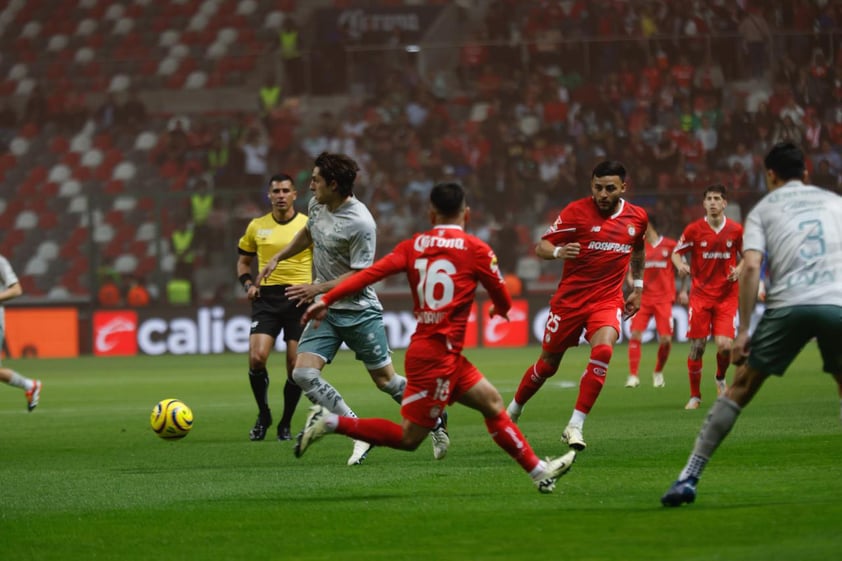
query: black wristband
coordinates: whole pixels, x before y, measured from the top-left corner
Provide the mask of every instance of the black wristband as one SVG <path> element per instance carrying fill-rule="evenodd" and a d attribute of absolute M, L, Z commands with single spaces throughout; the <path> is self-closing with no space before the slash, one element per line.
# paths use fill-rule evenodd
<path fill-rule="evenodd" d="M 248 290 L 248 286 L 246 286 L 246 283 L 250 281 L 251 281 L 253 285 L 253 279 L 251 274 L 250 273 L 246 273 L 244 274 L 239 276 L 239 281 L 243 287 L 244 289 Z"/>

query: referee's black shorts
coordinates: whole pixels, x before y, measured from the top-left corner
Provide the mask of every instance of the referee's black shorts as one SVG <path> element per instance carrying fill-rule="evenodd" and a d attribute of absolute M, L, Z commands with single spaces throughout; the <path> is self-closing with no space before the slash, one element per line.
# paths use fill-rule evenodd
<path fill-rule="evenodd" d="M 276 339 L 283 330 L 284 341 L 299 341 L 303 329 L 300 321 L 308 305 L 297 306 L 295 301 L 289 300 L 284 292 L 289 285 L 265 285 L 260 287 L 260 297 L 252 302 L 252 318 L 250 334 L 267 334 Z"/>

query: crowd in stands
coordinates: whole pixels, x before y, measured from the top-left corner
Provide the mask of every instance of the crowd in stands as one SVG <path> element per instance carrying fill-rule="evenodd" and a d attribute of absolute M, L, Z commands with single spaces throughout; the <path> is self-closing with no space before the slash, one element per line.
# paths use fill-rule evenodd
<path fill-rule="evenodd" d="M 591 167 L 602 158 L 621 159 L 629 171 L 629 198 L 658 215 L 662 233 L 675 237 L 699 213 L 698 196 L 705 185 L 720 181 L 730 190 L 733 216 L 739 218 L 765 191 L 761 157 L 773 143 L 787 137 L 805 146 L 814 183 L 839 191 L 842 167 L 842 2 L 831 0 L 747 0 L 740 2 L 716 0 L 565 0 L 534 2 L 493 0 L 479 19 L 462 12 L 468 39 L 458 45 L 457 65 L 451 70 L 421 64 L 426 53 L 390 49 L 363 61 L 378 68 L 363 89 L 353 85 L 365 72 L 347 71 L 345 103 L 315 117 L 304 113 L 307 85 L 299 82 L 320 69 L 302 70 L 308 45 L 270 44 L 283 59 L 281 75 L 265 74 L 251 112 L 222 114 L 150 115 L 143 102 L 143 90 L 109 97 L 98 107 L 87 107 L 83 96 L 67 95 L 60 107 L 50 101 L 53 92 L 34 87 L 22 113 L 0 103 L 0 151 L 27 123 L 70 133 L 90 120 L 115 138 L 115 145 L 155 126 L 158 137 L 148 156 L 166 180 L 164 188 L 192 195 L 216 193 L 215 210 L 205 214 L 197 255 L 207 259 L 215 247 L 235 247 L 236 239 L 221 239 L 220 223 L 230 216 L 239 221 L 232 230 L 265 211 L 265 178 L 283 170 L 297 179 L 301 209 L 305 209 L 313 158 L 323 150 L 348 153 L 362 165 L 356 194 L 369 205 L 377 220 L 380 255 L 409 233 L 426 227 L 426 194 L 435 181 L 455 178 L 468 188 L 473 231 L 495 245 L 504 270 L 515 271 L 520 257 L 530 254 L 536 237 L 566 202 L 587 195 Z M 171 224 L 190 223 L 194 209 L 192 201 L 171 212 Z M 298 29 L 290 15 L 283 29 Z M 382 0 L 377 5 L 404 5 Z"/>

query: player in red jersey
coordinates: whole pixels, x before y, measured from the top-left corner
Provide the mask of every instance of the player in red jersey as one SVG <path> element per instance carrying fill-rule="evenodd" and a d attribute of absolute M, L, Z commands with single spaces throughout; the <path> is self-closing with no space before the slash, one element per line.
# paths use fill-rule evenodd
<path fill-rule="evenodd" d="M 663 368 L 670 354 L 674 325 L 672 314 L 672 308 L 676 294 L 675 277 L 676 271 L 670 258 L 676 245 L 675 240 L 660 235 L 657 230 L 655 217 L 650 217 L 649 226 L 646 231 L 645 240 L 645 266 L 643 279 L 645 287 L 642 294 L 640 311 L 631 319 L 631 332 L 628 347 L 630 374 L 625 385 L 627 387 L 637 387 L 640 383 L 638 375 L 641 356 L 641 343 L 643 334 L 651 318 L 655 317 L 655 324 L 659 342 L 656 365 L 653 374 L 653 387 L 664 387 Z"/>
<path fill-rule="evenodd" d="M 406 353 L 405 368 L 407 381 L 401 408 L 402 426 L 387 419 L 340 417 L 317 405 L 313 407 L 295 447 L 295 455 L 299 458 L 311 444 L 325 435 L 334 432 L 376 445 L 411 451 L 416 449 L 435 425 L 446 406 L 457 401 L 482 413 L 488 430 L 494 441 L 527 472 L 540 492 L 549 493 L 554 489 L 556 480 L 567 472 L 575 459 L 574 450 L 554 459 L 540 460 L 523 435 L 507 414 L 499 391 L 461 354 L 468 319 L 478 282 L 484 286 L 493 302 L 489 315 L 505 317 L 511 306 L 511 299 L 498 268 L 495 254 L 486 243 L 463 231 L 468 215 L 462 186 L 456 183 L 439 183 L 432 189 L 430 215 L 433 228 L 398 244 L 391 253 L 371 266 L 344 280 L 308 308 L 302 321 L 312 320 L 316 326 L 326 315 L 327 307 L 333 302 L 393 274 L 405 273 L 412 290 L 417 326 Z"/>
<path fill-rule="evenodd" d="M 705 188 L 703 204 L 706 216 L 691 223 L 685 229 L 673 253 L 672 260 L 682 280 L 679 301 L 684 305 L 689 304 L 689 324 L 687 334 L 690 344 L 690 350 L 687 362 L 691 397 L 684 409 L 699 409 L 701 402 L 700 384 L 703 364 L 702 359 L 708 337 L 713 335 L 717 348 L 717 365 L 716 374 L 717 394 L 721 395 L 726 389 L 725 375 L 730 361 L 730 350 L 735 334 L 738 303 L 738 280 L 742 264 L 737 261 L 742 252 L 743 227 L 738 223 L 727 219 L 724 212 L 727 205 L 726 188 L 718 183 Z M 692 280 L 691 291 L 689 299 L 683 280 L 689 275 Z M 690 257 L 689 265 L 681 256 Z"/>
<path fill-rule="evenodd" d="M 581 379 L 575 408 L 561 439 L 573 448 L 582 451 L 586 446 L 581 433 L 584 421 L 602 390 L 614 345 L 619 337 L 622 318 L 634 315 L 639 310 L 643 286 L 644 252 L 644 235 L 649 221 L 645 211 L 621 198 L 626 189 L 624 165 L 615 161 L 603 161 L 592 170 L 591 187 L 592 196 L 572 202 L 564 208 L 536 246 L 536 255 L 544 259 L 564 259 L 563 275 L 550 304 L 550 310 L 543 337 L 542 352 L 538 360 L 526 370 L 508 410 L 510 417 L 516 421 L 527 402 L 556 371 L 566 350 L 577 345 L 583 330 L 591 347 L 590 360 Z M 633 281 L 633 290 L 624 301 L 622 287 L 629 268 Z"/>

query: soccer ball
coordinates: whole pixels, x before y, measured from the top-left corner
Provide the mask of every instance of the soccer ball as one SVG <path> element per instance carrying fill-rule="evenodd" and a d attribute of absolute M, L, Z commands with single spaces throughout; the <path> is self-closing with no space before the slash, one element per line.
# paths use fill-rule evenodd
<path fill-rule="evenodd" d="M 155 405 L 152 411 L 150 419 L 150 424 L 154 432 L 161 438 L 170 440 L 183 438 L 188 434 L 192 427 L 193 423 L 193 415 L 192 411 L 185 403 L 180 400 L 171 398 L 162 400 Z"/>

